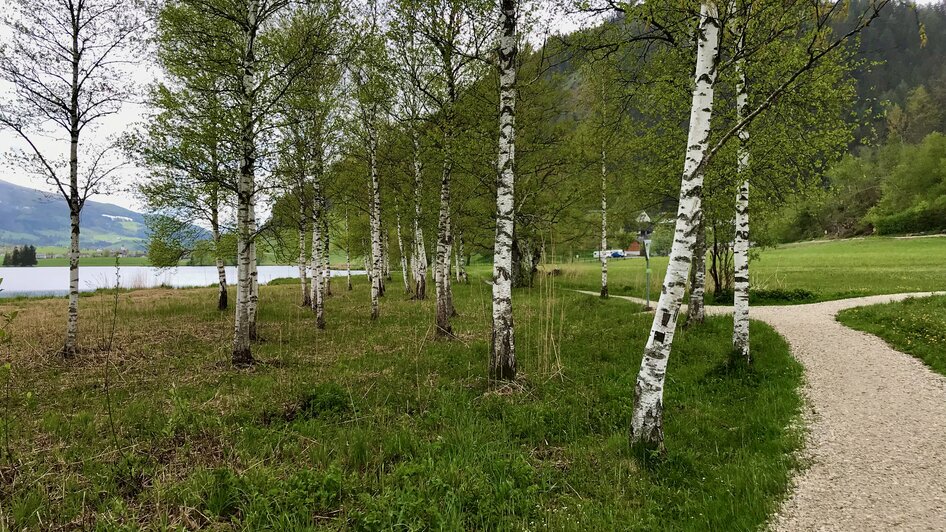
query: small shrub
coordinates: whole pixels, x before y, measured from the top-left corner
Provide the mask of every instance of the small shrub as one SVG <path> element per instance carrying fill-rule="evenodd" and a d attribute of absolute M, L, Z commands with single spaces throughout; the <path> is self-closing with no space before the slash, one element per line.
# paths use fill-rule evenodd
<path fill-rule="evenodd" d="M 112 481 L 113 481 L 118 494 L 126 498 L 133 499 L 146 488 L 153 470 L 153 465 L 146 457 L 139 455 L 129 455 L 122 458 L 111 466 Z"/>
<path fill-rule="evenodd" d="M 750 303 L 774 302 L 798 303 L 816 301 L 817 295 L 812 291 L 805 289 L 795 288 L 797 289 L 776 289 L 750 290 Z"/>
<path fill-rule="evenodd" d="M 312 390 L 304 394 L 296 404 L 289 405 L 282 414 L 282 420 L 291 421 L 298 419 L 314 419 L 333 420 L 337 421 L 347 419 L 354 411 L 352 400 L 347 391 L 336 383 L 325 383 L 314 386 Z M 264 425 L 268 425 L 281 416 L 270 412 L 264 412 L 262 421 Z"/>
<path fill-rule="evenodd" d="M 769 303 L 794 303 L 813 302 L 817 300 L 817 296 L 814 292 L 804 289 L 780 289 L 768 289 L 750 290 L 750 304 Z M 732 305 L 734 302 L 734 293 L 731 291 L 716 292 L 708 293 L 707 296 L 714 305 Z"/>
<path fill-rule="evenodd" d="M 734 292 L 730 290 L 724 290 L 719 292 L 713 292 L 711 297 L 714 304 L 721 305 L 732 305 L 734 302 Z"/>
<path fill-rule="evenodd" d="M 932 204 L 922 201 L 908 209 L 894 214 L 882 216 L 878 215 L 871 218 L 878 234 L 885 235 L 915 233 L 946 230 L 946 202 L 938 201 Z"/>
<path fill-rule="evenodd" d="M 210 480 L 202 492 L 202 498 L 206 512 L 210 515 L 222 518 L 227 518 L 235 514 L 238 510 L 241 496 L 242 486 L 241 479 L 228 469 L 217 469 L 212 472 Z"/>

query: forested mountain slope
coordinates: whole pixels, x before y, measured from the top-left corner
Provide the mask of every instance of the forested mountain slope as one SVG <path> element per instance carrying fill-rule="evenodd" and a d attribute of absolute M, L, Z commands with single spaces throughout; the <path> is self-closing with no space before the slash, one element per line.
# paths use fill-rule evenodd
<path fill-rule="evenodd" d="M 867 123 L 873 125 L 879 141 L 885 140 L 888 134 L 884 113 L 895 106 L 906 107 L 910 94 L 922 85 L 941 109 L 946 103 L 946 1 L 933 4 L 912 7 L 905 4 L 893 3 L 885 7 L 880 17 L 872 22 L 868 30 L 861 34 L 855 47 L 862 62 L 853 74 L 857 82 L 858 103 L 856 107 L 860 113 L 873 115 Z M 845 31 L 854 24 L 856 15 L 863 12 L 869 0 L 852 0 L 847 21 L 836 26 L 836 31 Z M 946 128 L 946 114 L 942 114 L 933 130 L 944 132 Z M 858 137 L 871 141 L 871 128 L 860 129 Z"/>
<path fill-rule="evenodd" d="M 38 246 L 69 246 L 69 218 L 68 209 L 61 197 L 0 180 L 0 244 L 14 245 L 27 244 Z M 144 249 L 147 236 L 143 215 L 112 204 L 88 201 L 82 211 L 81 248 L 117 248 L 123 246 L 130 249 Z"/>

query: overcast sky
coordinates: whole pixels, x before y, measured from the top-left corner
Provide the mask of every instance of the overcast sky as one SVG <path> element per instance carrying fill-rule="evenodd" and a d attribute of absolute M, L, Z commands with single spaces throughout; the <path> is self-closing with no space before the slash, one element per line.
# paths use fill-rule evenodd
<path fill-rule="evenodd" d="M 41 179 L 27 174 L 21 169 L 11 164 L 6 154 L 12 149 L 23 149 L 28 146 L 14 133 L 0 130 L 0 168 L 0 179 L 24 186 L 46 190 L 52 190 Z M 86 139 L 91 140 L 119 135 L 128 130 L 141 121 L 146 110 L 142 104 L 130 103 L 124 106 L 120 113 L 104 118 L 92 135 L 86 135 Z M 123 173 L 115 190 L 106 195 L 96 197 L 95 200 L 113 203 L 136 210 L 141 208 L 127 190 L 140 170 L 130 167 Z M 143 87 L 155 80 L 159 69 L 147 59 L 133 69 L 133 81 Z M 54 138 L 42 138 L 37 142 L 42 150 L 63 155 L 68 148 L 68 142 Z M 562 17 L 553 15 L 545 20 L 553 19 L 552 25 L 556 31 L 570 31 L 575 25 Z M 5 43 L 10 40 L 10 30 L 4 25 L 0 24 L 0 42 Z M 11 88 L 0 81 L 0 98 L 6 99 Z M 10 0 L 0 0 L 0 15 L 8 12 Z M 930 3 L 934 0 L 920 0 L 920 3 Z M 541 28 L 540 33 L 547 28 Z"/>
<path fill-rule="evenodd" d="M 9 154 L 13 151 L 29 149 L 28 144 L 15 133 L 0 129 L 0 179 L 20 185 L 53 192 L 54 188 L 46 184 L 43 178 L 29 174 L 10 160 Z M 99 144 L 105 139 L 120 135 L 142 119 L 146 110 L 144 106 L 136 102 L 129 102 L 123 105 L 119 113 L 102 118 L 95 129 L 84 133 L 79 145 Z M 129 167 L 123 171 L 116 184 L 115 190 L 109 194 L 93 197 L 94 200 L 112 203 L 137 210 L 138 205 L 131 195 L 125 191 L 139 170 Z M 47 136 L 37 136 L 31 137 L 47 158 L 66 161 L 65 156 L 68 152 L 68 136 L 54 130 Z M 158 69 L 149 59 L 130 67 L 129 80 L 143 88 L 155 79 Z M 11 40 L 11 30 L 4 24 L 0 23 L 0 43 L 5 44 Z M 0 80 L 0 101 L 8 101 L 11 90 L 10 85 Z M 0 0 L 0 16 L 7 16 L 10 10 L 11 0 Z M 137 90 L 136 94 L 144 94 L 144 90 Z"/>

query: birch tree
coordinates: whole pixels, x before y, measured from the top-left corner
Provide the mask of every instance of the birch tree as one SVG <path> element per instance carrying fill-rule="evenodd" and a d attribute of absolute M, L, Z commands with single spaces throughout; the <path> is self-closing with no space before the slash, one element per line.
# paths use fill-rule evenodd
<path fill-rule="evenodd" d="M 237 366 L 254 364 L 255 360 L 250 352 L 251 328 L 252 268 L 255 219 L 252 207 L 257 190 L 256 179 L 258 121 L 257 110 L 258 72 L 257 41 L 263 22 L 268 17 L 259 15 L 274 15 L 276 10 L 260 12 L 262 6 L 255 0 L 238 3 L 233 12 L 225 13 L 224 17 L 235 23 L 241 39 L 238 43 L 239 56 L 236 64 L 238 80 L 236 88 L 237 96 L 240 163 L 236 191 L 237 199 L 237 294 L 232 361 Z"/>
<path fill-rule="evenodd" d="M 9 0 L 3 22 L 10 32 L 8 41 L 0 51 L 0 77 L 13 91 L 0 104 L 0 128 L 10 129 L 22 142 L 25 148 L 13 152 L 14 160 L 21 168 L 43 180 L 57 192 L 67 204 L 70 218 L 69 301 L 63 356 L 70 359 L 78 353 L 80 217 L 87 200 L 106 189 L 118 165 L 113 154 L 114 142 L 81 142 L 93 135 L 102 119 L 120 111 L 123 102 L 131 98 L 132 89 L 124 67 L 134 59 L 133 49 L 141 36 L 145 19 L 139 2 L 125 0 Z"/>
<path fill-rule="evenodd" d="M 697 213 L 697 219 L 695 223 L 695 235 L 693 245 L 690 275 L 690 299 L 688 308 L 687 325 L 703 323 L 705 317 L 705 307 L 704 309 L 706 277 L 707 231 L 705 217 L 702 208 Z"/>
<path fill-rule="evenodd" d="M 215 181 L 202 182 L 201 180 L 172 178 L 167 175 L 163 180 L 157 181 L 153 180 L 142 185 L 139 191 L 149 211 L 153 214 L 158 213 L 167 219 L 173 219 L 179 227 L 194 227 L 194 224 L 199 223 L 210 228 L 209 248 L 212 253 L 217 273 L 217 310 L 228 310 L 227 278 L 225 266 L 226 258 L 226 247 L 223 243 L 223 236 L 228 226 L 227 191 Z M 178 256 L 173 260 L 162 263 L 158 262 L 149 254 L 152 265 L 159 267 L 177 267 L 179 259 L 196 251 L 202 241 L 187 239 L 191 245 L 180 249 Z M 190 186 L 182 187 L 185 183 Z"/>
<path fill-rule="evenodd" d="M 426 300 L 426 290 L 428 270 L 428 260 L 422 221 L 422 197 L 423 174 L 420 156 L 420 145 L 419 134 L 415 126 L 412 130 L 412 165 L 414 180 L 413 198 L 414 202 L 413 233 L 413 258 L 412 263 L 413 267 L 412 271 L 414 283 L 414 298 L 418 300 Z"/>
<path fill-rule="evenodd" d="M 601 240 L 600 245 L 601 279 L 600 297 L 605 298 L 609 298 L 608 289 L 608 261 L 607 252 L 608 248 L 607 233 L 607 176 L 606 151 L 602 147 L 601 154 Z"/>
<path fill-rule="evenodd" d="M 325 282 L 322 262 L 324 239 L 321 234 L 324 230 L 323 219 L 326 215 L 325 210 L 325 204 L 320 177 L 322 172 L 321 168 L 317 168 L 314 173 L 313 185 L 315 199 L 313 203 L 311 258 L 311 294 L 310 298 L 313 310 L 316 316 L 316 327 L 324 330 L 326 326 L 325 315 Z M 317 149 L 321 149 L 321 145 Z"/>
<path fill-rule="evenodd" d="M 358 130 L 364 141 L 364 148 L 368 165 L 369 193 L 370 257 L 371 305 L 371 317 L 374 321 L 380 317 L 380 298 L 384 292 L 384 258 L 381 211 L 381 187 L 379 171 L 379 137 L 382 130 L 382 122 L 391 98 L 389 81 L 385 72 L 389 64 L 384 36 L 378 31 L 376 15 L 372 13 L 372 18 L 368 21 L 362 31 L 362 44 L 356 60 L 352 66 L 352 72 L 359 125 Z"/>
<path fill-rule="evenodd" d="M 734 281 L 733 346 L 746 361 L 750 361 L 749 326 L 749 291 L 750 287 L 749 270 L 749 179 L 743 178 L 736 196 L 736 213 L 734 223 Z M 745 59 L 740 58 L 737 63 L 736 106 L 736 118 L 739 122 L 748 110 L 748 93 L 745 69 Z M 737 169 L 737 176 L 744 176 L 749 166 L 749 153 L 748 148 L 749 134 L 747 126 L 738 130 Z M 744 48 L 745 33 L 743 28 L 737 28 L 736 33 L 737 56 Z"/>
<path fill-rule="evenodd" d="M 405 294 L 412 294 L 411 288 L 410 277 L 408 273 L 408 259 L 405 253 L 405 248 L 402 237 L 401 224 L 401 219 L 399 206 L 396 201 L 395 207 L 396 225 L 396 232 L 400 263 Z"/>
<path fill-rule="evenodd" d="M 618 94 L 614 81 L 616 74 L 616 62 L 621 61 L 593 55 L 591 60 L 581 65 L 580 70 L 582 77 L 582 109 L 588 114 L 581 122 L 573 142 L 577 143 L 582 150 L 582 159 L 588 159 L 588 165 L 597 175 L 598 186 L 596 195 L 592 191 L 592 197 L 596 196 L 600 206 L 600 231 L 598 235 L 598 252 L 601 269 L 601 280 L 600 297 L 605 298 L 609 297 L 608 284 L 608 232 L 609 156 L 614 157 L 614 152 L 621 152 L 614 145 L 614 139 L 623 133 L 625 120 L 623 110 L 614 105 L 614 100 Z"/>
<path fill-rule="evenodd" d="M 674 240 L 662 291 L 637 379 L 630 434 L 631 442 L 660 446 L 663 440 L 663 393 L 667 364 L 690 263 L 701 211 L 703 175 L 714 156 L 733 138 L 798 85 L 801 79 L 849 39 L 864 29 L 878 16 L 886 1 L 882 0 L 869 6 L 852 29 L 837 37 L 832 37 L 827 28 L 840 6 L 815 4 L 813 14 L 803 6 L 792 6 L 780 12 L 782 17 L 777 23 L 760 29 L 761 49 L 786 38 L 793 39 L 795 49 L 801 50 L 800 58 L 786 69 L 754 107 L 744 110 L 744 115 L 731 126 L 720 133 L 710 145 L 709 124 L 713 110 L 713 87 L 715 83 L 720 31 L 720 23 L 716 6 L 707 2 L 702 3 L 697 38 L 696 85 L 693 95 L 687 154 L 680 192 Z M 798 19 L 796 9 L 811 17 L 808 32 L 799 37 L 797 33 Z"/>
<path fill-rule="evenodd" d="M 428 270 L 429 266 L 424 229 L 424 173 L 422 136 L 425 122 L 431 119 L 428 107 L 432 95 L 437 94 L 437 82 L 435 65 L 430 64 L 429 58 L 435 54 L 436 50 L 429 41 L 421 36 L 419 28 L 422 23 L 418 20 L 416 11 L 419 4 L 413 0 L 394 3 L 395 16 L 391 24 L 391 37 L 395 45 L 396 76 L 400 87 L 398 120 L 406 127 L 410 141 L 410 171 L 413 178 L 412 197 L 413 213 L 411 223 L 409 263 L 412 282 L 411 292 L 413 300 L 426 300 Z"/>
<path fill-rule="evenodd" d="M 300 289 L 300 304 L 304 307 L 311 307 L 311 296 L 309 292 L 310 283 L 308 274 L 309 270 L 306 259 L 307 244 L 306 237 L 309 232 L 311 225 L 311 200 L 308 199 L 304 188 L 300 188 L 297 192 L 298 200 L 298 222 L 297 226 L 298 240 L 298 247 L 297 266 L 299 275 Z"/>
<path fill-rule="evenodd" d="M 662 421 L 664 376 L 685 288 L 691 260 L 690 256 L 700 215 L 700 196 L 703 178 L 702 168 L 708 147 L 716 77 L 721 24 L 715 2 L 702 2 L 696 36 L 697 43 L 696 62 L 687 149 L 679 198 L 679 205 L 669 262 L 654 319 L 635 387 L 635 404 L 631 425 L 631 441 L 661 445 L 663 440 Z"/>
<path fill-rule="evenodd" d="M 316 18 L 292 27 L 292 14 L 298 12 L 290 0 L 180 0 L 168 4 L 162 9 L 160 29 L 165 43 L 161 52 L 186 58 L 180 61 L 196 66 L 224 80 L 220 94 L 226 98 L 226 122 L 232 132 L 238 162 L 235 182 L 237 250 L 237 294 L 231 362 L 238 366 L 254 364 L 250 342 L 254 327 L 258 295 L 258 284 L 255 280 L 256 203 L 262 187 L 259 178 L 270 178 L 268 174 L 261 174 L 262 163 L 271 157 L 269 138 L 278 124 L 275 119 L 278 105 L 314 61 L 324 57 L 323 36 L 334 28 L 328 20 Z M 281 31 L 288 24 L 293 31 Z"/>
<path fill-rule="evenodd" d="M 260 192 L 257 188 L 250 198 L 247 213 L 246 237 L 244 241 L 248 249 L 246 253 L 247 257 L 248 294 L 245 305 L 247 317 L 248 338 L 251 342 L 259 340 L 257 325 L 259 298 L 257 239 L 259 232 L 259 224 L 256 213 L 258 197 Z M 240 263 L 239 248 L 239 240 L 238 243 L 238 272 Z M 255 184 L 244 190 L 255 190 Z M 245 187 L 248 182 L 242 181 Z M 238 306 L 240 301 L 238 296 Z"/>
<path fill-rule="evenodd" d="M 322 260 L 322 268 L 324 283 L 323 289 L 326 297 L 332 296 L 331 283 L 331 274 L 330 259 L 331 243 L 330 220 L 330 214 L 326 203 L 324 215 L 322 218 L 323 251 Z"/>
<path fill-rule="evenodd" d="M 432 52 L 430 59 L 436 70 L 436 84 L 420 80 L 414 85 L 433 107 L 433 122 L 439 128 L 442 159 L 435 259 L 433 263 L 436 298 L 435 335 L 440 338 L 452 338 L 450 319 L 454 313 L 449 275 L 453 242 L 453 226 L 451 218 L 451 189 L 455 163 L 455 150 L 459 128 L 457 105 L 466 88 L 470 86 L 471 78 L 479 66 L 480 51 L 491 34 L 481 23 L 483 14 L 488 8 L 487 2 L 454 0 L 406 0 L 401 3 L 401 14 L 410 18 L 412 26 Z"/>
<path fill-rule="evenodd" d="M 295 262 L 299 274 L 300 296 L 300 305 L 305 308 L 311 308 L 310 275 L 310 241 L 314 193 L 309 177 L 308 169 L 309 163 L 307 146 L 301 146 L 301 135 L 289 128 L 283 133 L 289 137 L 283 139 L 275 172 L 279 177 L 279 189 L 281 193 L 273 203 L 271 217 L 266 223 L 266 231 L 259 236 L 269 243 L 268 248 L 275 256 L 277 261 Z M 305 154 L 305 160 L 301 160 L 298 154 Z"/>
<path fill-rule="evenodd" d="M 457 283 L 470 283 L 470 278 L 466 271 L 466 250 L 463 246 L 463 231 L 457 231 L 456 241 L 457 240 L 456 260 L 457 266 Z"/>
<path fill-rule="evenodd" d="M 223 120 L 223 107 L 214 86 L 219 86 L 219 80 L 183 65 L 167 64 L 172 58 L 163 55 L 160 59 L 169 72 L 173 71 L 176 79 L 186 77 L 188 82 L 179 88 L 173 84 L 159 84 L 153 88 L 149 103 L 157 111 L 146 123 L 145 130 L 131 137 L 127 147 L 128 153 L 150 172 L 146 179 L 138 185 L 138 191 L 149 212 L 174 221 L 181 227 L 199 224 L 210 228 L 210 241 L 218 278 L 217 309 L 228 309 L 228 298 L 223 233 L 230 225 L 229 209 L 235 164 Z M 161 267 L 176 266 L 181 256 L 173 257 L 167 263 L 158 263 L 149 255 L 153 265 Z M 205 87 L 207 91 L 200 95 L 187 85 Z M 180 253 L 190 253 L 195 249 L 181 249 Z"/>
<path fill-rule="evenodd" d="M 328 205 L 326 180 L 329 161 L 331 130 L 333 126 L 331 117 L 333 85 L 324 85 L 328 90 L 324 92 L 317 92 L 316 80 L 310 78 L 310 83 L 305 85 L 307 99 L 299 115 L 305 139 L 299 147 L 302 153 L 303 163 L 306 179 L 312 190 L 311 215 L 311 241 L 309 261 L 311 282 L 310 291 L 310 301 L 316 317 L 316 327 L 323 330 L 326 326 L 326 312 L 325 303 L 329 288 L 328 249 L 329 244 Z M 331 71 L 323 72 L 319 79 L 331 78 Z"/>
<path fill-rule="evenodd" d="M 515 207 L 515 132 L 517 57 L 518 48 L 517 35 L 518 0 L 501 0 L 499 18 L 501 31 L 498 41 L 498 65 L 500 81 L 499 131 L 497 169 L 498 174 L 492 294 L 493 302 L 492 306 L 493 318 L 490 364 L 490 377 L 497 380 L 514 380 L 516 375 L 516 365 L 512 303 L 512 255 Z"/>
<path fill-rule="evenodd" d="M 296 86 L 292 88 L 282 106 L 284 150 L 281 156 L 290 176 L 286 194 L 292 194 L 299 210 L 296 222 L 299 234 L 299 264 L 301 289 L 306 290 L 304 279 L 307 275 L 311 280 L 303 299 L 316 315 L 317 328 L 322 329 L 326 326 L 325 299 L 330 294 L 328 254 L 329 249 L 327 184 L 328 172 L 338 139 L 339 123 L 337 117 L 339 110 L 340 69 L 336 59 L 330 57 L 311 64 Z M 309 13 L 300 17 L 298 24 L 307 25 L 313 16 L 328 20 L 327 25 L 337 18 L 339 11 L 329 6 L 326 11 L 317 14 Z M 321 45 L 330 54 L 340 46 L 335 35 L 328 35 Z M 306 236 L 310 236 L 310 242 L 306 243 Z"/>
<path fill-rule="evenodd" d="M 414 125 L 411 132 L 412 144 L 412 166 L 414 178 L 413 198 L 414 202 L 413 233 L 413 258 L 412 263 L 413 267 L 412 271 L 414 282 L 414 298 L 418 300 L 426 300 L 426 290 L 428 270 L 428 260 L 422 221 L 422 194 L 423 174 L 420 156 L 420 144 L 419 133 Z"/>
<path fill-rule="evenodd" d="M 353 290 L 351 267 L 351 233 L 347 208 L 344 215 L 345 219 L 344 223 L 345 231 L 345 246 L 346 270 L 347 290 L 349 291 Z"/>

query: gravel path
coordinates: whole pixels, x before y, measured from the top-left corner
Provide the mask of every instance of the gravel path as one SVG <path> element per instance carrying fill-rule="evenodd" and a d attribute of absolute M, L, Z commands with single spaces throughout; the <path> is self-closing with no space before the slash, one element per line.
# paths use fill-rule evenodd
<path fill-rule="evenodd" d="M 789 343 L 796 358 L 806 367 L 805 393 L 809 407 L 807 457 L 811 465 L 796 478 L 793 493 L 773 520 L 773 529 L 791 531 L 946 530 L 946 378 L 933 372 L 917 359 L 893 349 L 877 337 L 844 327 L 834 319 L 837 312 L 843 309 L 933 294 L 918 293 L 874 296 L 804 305 L 752 307 L 750 317 L 770 323 Z M 727 313 L 728 307 L 707 307 L 707 313 Z"/>

